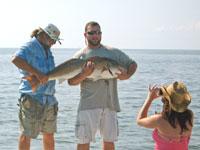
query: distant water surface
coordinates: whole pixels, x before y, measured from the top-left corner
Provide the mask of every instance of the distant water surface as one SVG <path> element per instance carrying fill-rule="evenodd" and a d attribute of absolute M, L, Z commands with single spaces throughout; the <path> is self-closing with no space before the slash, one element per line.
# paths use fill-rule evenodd
<path fill-rule="evenodd" d="M 151 129 L 147 129 L 137 126 L 136 121 L 136 114 L 146 98 L 148 85 L 153 83 L 162 84 L 170 83 L 176 80 L 185 82 L 192 96 L 192 102 L 190 105 L 190 109 L 192 109 L 195 115 L 193 134 L 192 135 L 189 147 L 190 150 L 200 150 L 200 101 L 199 99 L 200 95 L 200 51 L 192 50 L 122 50 L 138 63 L 138 69 L 135 75 L 128 80 L 124 81 L 119 81 L 119 86 L 118 86 L 120 102 L 122 111 L 118 113 L 119 123 L 119 138 L 117 143 L 116 141 L 116 150 L 149 150 L 153 149 L 153 141 L 151 135 Z M 16 150 L 18 145 L 19 126 L 18 121 L 18 108 L 17 103 L 18 95 L 18 88 L 20 80 L 17 68 L 10 62 L 12 54 L 16 51 L 16 49 L 2 48 L 0 50 L 0 80 L 1 78 L 0 87 L 0 150 Z M 74 133 L 74 127 L 79 99 L 79 86 L 69 86 L 66 81 L 65 83 L 56 85 L 56 96 L 59 102 L 58 125 L 58 130 L 55 135 L 56 145 L 56 150 L 72 150 L 76 148 Z M 77 49 L 54 49 L 53 51 L 57 65 L 62 62 L 69 59 Z M 36 139 L 32 140 L 31 146 L 31 150 L 38 150 L 42 149 L 41 135 Z M 150 112 L 151 114 L 161 110 L 161 104 L 159 100 L 153 103 Z M 97 137 L 96 143 L 92 143 L 91 146 L 93 150 L 101 150 L 101 141 L 99 135 Z"/>

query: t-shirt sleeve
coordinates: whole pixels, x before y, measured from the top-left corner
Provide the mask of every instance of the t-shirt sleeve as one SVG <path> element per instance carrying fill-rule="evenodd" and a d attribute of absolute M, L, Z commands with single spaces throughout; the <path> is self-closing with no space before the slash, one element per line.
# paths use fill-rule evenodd
<path fill-rule="evenodd" d="M 117 62 L 127 67 L 127 69 L 130 65 L 131 64 L 136 62 L 126 54 L 120 50 L 116 49 L 113 50 L 113 51 L 115 54 Z"/>

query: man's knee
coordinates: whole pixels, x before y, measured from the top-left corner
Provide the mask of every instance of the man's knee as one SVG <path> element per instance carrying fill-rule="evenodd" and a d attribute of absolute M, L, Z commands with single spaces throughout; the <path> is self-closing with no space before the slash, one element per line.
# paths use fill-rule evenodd
<path fill-rule="evenodd" d="M 114 150 L 114 142 L 108 142 L 104 141 L 103 148 L 103 150 Z"/>
<path fill-rule="evenodd" d="M 30 143 L 30 140 L 31 138 L 22 134 L 21 134 L 19 138 L 19 141 L 23 143 Z"/>
<path fill-rule="evenodd" d="M 54 150 L 55 149 L 54 134 L 52 133 L 43 133 L 43 138 L 44 150 Z"/>
<path fill-rule="evenodd" d="M 54 139 L 54 134 L 52 133 L 43 133 L 43 138 L 46 139 L 50 139 L 48 140 L 53 139 Z"/>
<path fill-rule="evenodd" d="M 77 146 L 77 150 L 89 150 L 89 143 L 85 143 L 87 144 L 78 144 Z"/>
<path fill-rule="evenodd" d="M 20 135 L 19 140 L 19 145 L 18 149 L 21 150 L 30 150 L 30 142 L 31 138 L 27 136 L 23 135 Z"/>

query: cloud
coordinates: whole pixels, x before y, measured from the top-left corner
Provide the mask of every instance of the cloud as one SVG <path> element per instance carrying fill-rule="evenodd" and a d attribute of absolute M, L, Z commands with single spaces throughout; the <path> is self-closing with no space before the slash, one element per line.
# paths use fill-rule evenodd
<path fill-rule="evenodd" d="M 168 26 L 160 26 L 156 28 L 155 29 L 156 32 L 200 32 L 200 20 L 195 22 L 194 22 L 190 24 L 180 25 L 175 25 L 173 26 L 174 25 Z"/>

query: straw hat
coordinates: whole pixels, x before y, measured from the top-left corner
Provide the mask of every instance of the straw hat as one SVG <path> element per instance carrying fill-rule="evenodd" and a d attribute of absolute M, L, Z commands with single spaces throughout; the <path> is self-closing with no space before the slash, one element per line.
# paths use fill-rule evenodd
<path fill-rule="evenodd" d="M 177 82 L 177 81 L 167 86 L 165 86 L 161 87 L 161 95 L 166 99 L 169 101 L 169 105 L 171 109 L 177 112 L 182 112 L 186 111 L 188 105 L 190 104 L 191 100 L 191 96 L 187 90 L 187 89 L 183 82 Z"/>

